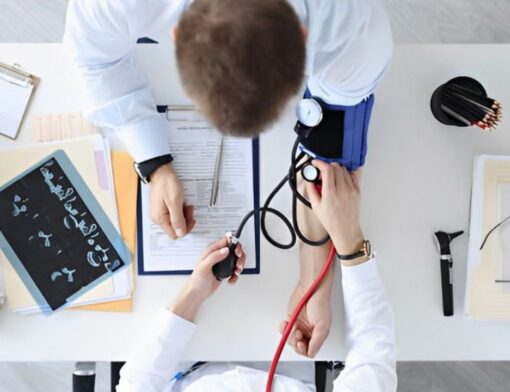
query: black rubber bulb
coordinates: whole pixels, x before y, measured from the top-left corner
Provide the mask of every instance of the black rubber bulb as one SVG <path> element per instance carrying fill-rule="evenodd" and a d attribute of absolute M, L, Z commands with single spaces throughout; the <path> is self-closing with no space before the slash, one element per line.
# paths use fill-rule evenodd
<path fill-rule="evenodd" d="M 237 260 L 238 259 L 235 253 L 236 244 L 231 244 L 227 247 L 229 248 L 229 253 L 224 260 L 219 262 L 212 267 L 213 274 L 214 274 L 217 280 L 222 280 L 231 277 L 234 273 L 236 268 Z"/>

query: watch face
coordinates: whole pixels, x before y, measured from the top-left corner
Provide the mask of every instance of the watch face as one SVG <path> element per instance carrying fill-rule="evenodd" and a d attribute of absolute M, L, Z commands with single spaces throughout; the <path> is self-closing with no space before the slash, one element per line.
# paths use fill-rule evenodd
<path fill-rule="evenodd" d="M 367 240 L 365 240 L 364 243 L 364 249 L 366 256 L 369 256 L 371 252 L 370 246 L 370 242 Z"/>
<path fill-rule="evenodd" d="M 373 252 L 371 244 L 369 240 L 365 240 L 364 244 L 365 254 L 365 255 L 369 257 L 373 257 Z"/>
<path fill-rule="evenodd" d="M 306 126 L 310 127 L 314 127 L 318 125 L 321 121 L 323 116 L 322 109 L 320 105 L 316 100 L 312 99 L 302 99 L 298 104 L 296 110 L 296 114 L 299 121 Z"/>

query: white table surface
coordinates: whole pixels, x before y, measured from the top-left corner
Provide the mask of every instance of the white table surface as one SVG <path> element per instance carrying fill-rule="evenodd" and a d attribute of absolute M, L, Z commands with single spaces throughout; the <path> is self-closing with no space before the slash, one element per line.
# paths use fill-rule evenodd
<path fill-rule="evenodd" d="M 485 134 L 475 129 L 445 127 L 434 120 L 429 109 L 429 100 L 434 88 L 454 76 L 469 75 L 483 82 L 488 91 L 506 107 L 510 104 L 510 45 L 444 45 L 396 46 L 393 64 L 379 91 L 371 125 L 369 154 L 363 177 L 362 219 L 365 232 L 376 248 L 379 268 L 395 310 L 399 360 L 510 360 L 510 324 L 502 322 L 483 322 L 466 319 L 462 314 L 466 259 L 467 235 L 454 241 L 453 250 L 455 266 L 455 317 L 442 317 L 439 258 L 432 241 L 433 231 L 467 229 L 473 156 L 483 153 L 510 154 L 510 136 L 506 120 L 495 133 Z M 61 311 L 49 316 L 36 315 L 24 316 L 14 314 L 5 306 L 0 309 L 0 361 L 43 360 L 125 360 L 131 347 L 143 334 L 159 307 L 170 304 L 186 277 L 171 276 L 138 277 L 134 300 L 134 312 L 127 314 L 74 311 Z M 243 277 L 236 287 L 225 287 L 205 305 L 198 319 L 200 326 L 186 358 L 190 360 L 270 360 L 278 340 L 277 325 L 286 315 L 287 300 L 298 278 L 297 248 L 287 251 L 277 250 L 262 240 L 261 275 Z M 79 110 L 87 105 L 83 86 L 63 46 L 55 44 L 0 44 L 0 61 L 20 64 L 27 70 L 41 77 L 42 81 L 30 111 L 31 115 Z M 292 129 L 294 121 L 293 103 L 275 127 L 261 137 L 261 199 L 265 197 L 287 170 L 288 156 L 294 136 Z M 141 63 L 151 80 L 159 104 L 189 103 L 178 81 L 171 47 L 147 45 L 138 48 Z M 335 313 L 331 334 L 319 355 L 318 359 L 345 359 L 345 351 L 338 267 L 333 303 Z M 286 189 L 274 205 L 290 212 L 290 192 Z M 26 121 L 19 137 L 20 142 L 30 140 L 30 121 Z M 302 359 L 287 348 L 283 360 Z"/>

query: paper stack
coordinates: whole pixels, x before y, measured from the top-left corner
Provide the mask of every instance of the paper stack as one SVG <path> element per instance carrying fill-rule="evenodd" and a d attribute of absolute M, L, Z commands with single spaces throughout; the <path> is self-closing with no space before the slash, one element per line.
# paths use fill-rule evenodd
<path fill-rule="evenodd" d="M 87 136 L 95 134 L 99 134 L 99 130 L 88 120 L 86 115 L 82 112 L 70 112 L 68 113 L 46 114 L 32 116 L 32 138 L 34 142 L 46 142 L 73 139 L 74 138 Z"/>
<path fill-rule="evenodd" d="M 487 320 L 510 320 L 510 220 L 506 221 L 489 235 L 482 249 L 480 249 L 485 238 L 492 229 L 510 215 L 510 156 L 481 155 L 475 159 L 473 179 L 468 256 L 465 299 L 465 315 L 474 319 Z"/>
<path fill-rule="evenodd" d="M 11 178 L 58 149 L 64 150 L 113 224 L 119 229 L 119 224 L 112 166 L 111 154 L 108 142 L 100 136 L 96 135 L 70 141 L 54 143 L 41 143 L 36 145 L 9 147 L 0 147 L 0 166 L 7 169 L 0 172 L 0 183 L 5 183 Z M 129 299 L 131 295 L 132 287 L 131 268 L 125 268 L 83 295 L 73 302 L 71 307 L 75 307 Z M 14 269 L 3 254 L 0 258 L 3 266 L 7 298 L 9 306 L 13 311 L 25 314 L 37 312 L 41 310 L 26 288 Z"/>

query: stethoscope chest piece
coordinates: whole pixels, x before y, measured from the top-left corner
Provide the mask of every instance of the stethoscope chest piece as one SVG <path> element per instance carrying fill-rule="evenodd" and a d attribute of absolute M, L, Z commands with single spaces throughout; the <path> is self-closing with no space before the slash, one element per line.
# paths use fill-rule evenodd
<path fill-rule="evenodd" d="M 320 177 L 320 173 L 318 169 L 310 163 L 308 163 L 302 167 L 301 172 L 302 175 L 305 181 L 316 183 L 318 182 Z"/>

